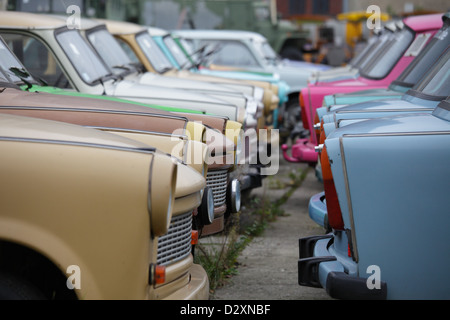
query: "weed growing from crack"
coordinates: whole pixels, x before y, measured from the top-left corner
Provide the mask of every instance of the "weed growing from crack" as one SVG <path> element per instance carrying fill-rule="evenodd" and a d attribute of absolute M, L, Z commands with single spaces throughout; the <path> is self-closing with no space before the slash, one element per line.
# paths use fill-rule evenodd
<path fill-rule="evenodd" d="M 240 254 L 253 239 L 255 237 L 261 236 L 269 223 L 276 221 L 277 217 L 285 215 L 284 211 L 281 207 L 291 196 L 296 189 L 299 188 L 306 177 L 309 168 L 302 170 L 298 170 L 289 174 L 291 181 L 286 191 L 280 198 L 275 201 L 271 202 L 264 196 L 260 198 L 252 198 L 242 212 L 233 215 L 228 219 L 224 231 L 217 235 L 208 237 L 195 247 L 195 251 L 194 262 L 203 266 L 208 275 L 210 284 L 210 292 L 213 293 L 215 289 L 225 284 L 227 279 L 237 274 L 239 264 L 237 260 Z M 243 213 L 249 219 L 243 224 L 241 220 Z M 279 187 L 282 183 L 274 182 L 269 182 Z"/>

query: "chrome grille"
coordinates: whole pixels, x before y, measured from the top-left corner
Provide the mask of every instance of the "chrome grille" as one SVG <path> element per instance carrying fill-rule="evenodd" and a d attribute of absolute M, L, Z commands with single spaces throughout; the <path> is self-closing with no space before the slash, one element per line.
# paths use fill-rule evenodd
<path fill-rule="evenodd" d="M 187 257 L 191 252 L 192 222 L 192 212 L 173 217 L 167 234 L 158 238 L 158 244 L 157 265 L 167 265 L 181 260 Z"/>
<path fill-rule="evenodd" d="M 218 170 L 216 171 L 209 171 L 207 175 L 207 186 L 212 188 L 214 197 L 214 206 L 217 207 L 223 205 L 226 201 L 226 197 L 228 177 L 228 170 Z"/>

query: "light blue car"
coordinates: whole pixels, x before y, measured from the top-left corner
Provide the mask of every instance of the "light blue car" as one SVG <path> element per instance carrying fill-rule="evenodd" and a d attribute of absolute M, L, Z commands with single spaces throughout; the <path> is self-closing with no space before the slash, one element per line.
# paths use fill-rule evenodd
<path fill-rule="evenodd" d="M 376 100 L 344 107 L 323 117 L 323 129 L 326 140 L 341 128 L 354 125 L 358 123 L 363 123 L 371 119 L 398 116 L 406 114 L 422 114 L 426 113 L 431 114 L 435 109 L 441 100 L 445 100 L 450 94 L 450 48 L 447 48 L 445 52 L 424 77 L 422 81 L 410 90 L 400 100 Z M 320 193 L 310 199 L 309 208 L 309 214 L 311 219 L 327 230 L 330 230 L 329 221 L 326 210 L 322 210 L 323 208 L 324 193 Z M 321 180 L 324 181 L 323 172 L 322 156 L 321 155 L 320 166 L 316 173 Z"/>
<path fill-rule="evenodd" d="M 447 229 L 450 224 L 449 206 L 450 170 L 448 163 L 450 156 L 450 105 L 449 90 L 450 86 L 449 49 L 444 56 L 425 77 L 430 77 L 410 92 L 412 99 L 421 100 L 445 98 L 430 112 L 405 113 L 392 116 L 360 121 L 340 127 L 329 134 L 324 142 L 321 157 L 325 194 L 312 196 L 314 210 L 322 212 L 332 232 L 319 236 L 299 239 L 298 281 L 301 286 L 324 287 L 332 298 L 344 299 L 450 299 L 450 274 L 447 269 L 450 262 L 450 236 Z"/>
<path fill-rule="evenodd" d="M 428 71 L 450 44 L 450 35 L 449 31 L 450 19 L 450 13 L 448 12 L 443 17 L 443 26 L 440 30 L 412 62 L 395 81 L 393 81 L 387 89 L 379 89 L 367 90 L 349 93 L 341 93 L 330 95 L 324 97 L 324 107 L 316 110 L 320 121 L 327 112 L 332 112 L 348 105 L 370 101 L 384 99 L 399 99 L 410 89 L 421 80 L 424 74 Z"/>
<path fill-rule="evenodd" d="M 450 156 L 450 100 L 446 100 L 438 106 L 432 114 L 412 114 L 395 117 L 370 120 L 336 130 L 325 142 L 339 202 L 332 205 L 327 199 L 326 207 L 338 206 L 341 212 L 340 220 L 344 223 L 327 235 L 300 239 L 300 258 L 298 263 L 299 285 L 322 287 L 334 298 L 347 299 L 450 299 L 448 266 L 450 262 L 450 242 L 448 228 L 450 223 L 448 190 L 450 190 L 450 168 L 447 163 Z"/>

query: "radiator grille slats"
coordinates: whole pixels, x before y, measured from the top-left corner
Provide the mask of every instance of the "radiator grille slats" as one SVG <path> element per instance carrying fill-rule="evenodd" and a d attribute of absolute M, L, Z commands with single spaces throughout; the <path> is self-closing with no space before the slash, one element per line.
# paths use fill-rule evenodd
<path fill-rule="evenodd" d="M 228 170 L 218 170 L 216 171 L 212 171 L 208 172 L 207 177 L 207 186 L 212 188 L 214 197 L 214 204 L 216 208 L 226 203 L 226 198 L 227 189 L 228 175 Z"/>
<path fill-rule="evenodd" d="M 191 251 L 192 214 L 191 212 L 171 218 L 172 219 L 168 233 L 158 239 L 158 245 L 157 264 L 165 266 L 183 259 L 190 255 Z"/>

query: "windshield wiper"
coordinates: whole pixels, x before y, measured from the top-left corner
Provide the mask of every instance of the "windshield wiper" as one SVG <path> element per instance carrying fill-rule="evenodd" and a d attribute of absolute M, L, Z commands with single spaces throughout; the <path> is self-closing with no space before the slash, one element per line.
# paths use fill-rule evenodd
<path fill-rule="evenodd" d="M 22 68 L 12 67 L 8 69 L 11 72 L 17 77 L 26 85 L 27 85 L 27 90 L 31 89 L 33 86 L 31 82 L 26 79 L 30 78 L 33 80 L 34 80 L 28 72 L 24 69 Z"/>

